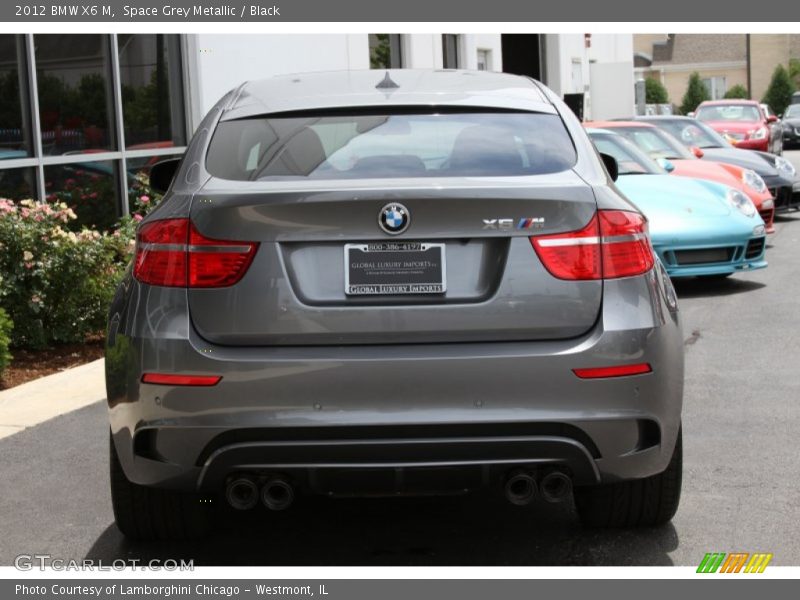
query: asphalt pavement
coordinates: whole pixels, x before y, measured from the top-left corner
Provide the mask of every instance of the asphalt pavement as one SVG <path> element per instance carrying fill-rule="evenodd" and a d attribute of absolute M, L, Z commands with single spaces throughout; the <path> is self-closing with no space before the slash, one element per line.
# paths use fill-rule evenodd
<path fill-rule="evenodd" d="M 683 317 L 687 363 L 684 414 L 684 490 L 680 510 L 671 525 L 643 530 L 585 531 L 579 524 L 571 503 L 560 505 L 535 504 L 523 508 L 510 506 L 497 493 L 454 498 L 358 500 L 303 499 L 285 513 L 220 511 L 217 533 L 204 542 L 188 544 L 129 543 L 113 525 L 107 479 L 107 419 L 102 401 L 0 439 L 0 565 L 11 565 L 18 554 L 46 554 L 63 559 L 192 559 L 202 565 L 697 565 L 706 552 L 773 552 L 773 565 L 799 565 L 800 463 L 797 459 L 800 425 L 800 211 L 777 218 L 777 232 L 768 239 L 769 268 L 719 281 L 688 280 L 677 283 Z M 786 153 L 800 168 L 800 152 Z"/>

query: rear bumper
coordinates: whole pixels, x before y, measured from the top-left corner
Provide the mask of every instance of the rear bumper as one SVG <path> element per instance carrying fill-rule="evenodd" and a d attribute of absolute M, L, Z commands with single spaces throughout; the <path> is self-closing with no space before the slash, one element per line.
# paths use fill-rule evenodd
<path fill-rule="evenodd" d="M 603 312 L 592 330 L 577 339 L 547 342 L 519 342 L 251 348 L 213 346 L 198 337 L 185 311 L 185 294 L 180 290 L 142 290 L 135 280 L 123 284 L 112 314 L 106 365 L 111 430 L 127 478 L 139 484 L 189 490 L 218 490 L 228 475 L 241 470 L 285 471 L 317 490 L 314 484 L 339 471 L 389 473 L 410 481 L 421 474 L 441 471 L 470 473 L 471 481 L 485 481 L 491 473 L 522 465 L 537 467 L 556 465 L 570 470 L 577 485 L 644 477 L 663 471 L 672 454 L 680 422 L 683 381 L 683 346 L 678 314 L 668 307 L 664 280 L 653 272 L 646 276 L 604 283 Z M 139 383 L 143 372 L 222 374 L 223 380 L 214 387 L 174 387 Z M 579 380 L 572 368 L 650 362 L 652 373 L 601 380 Z M 145 324 L 128 315 L 153 313 L 157 306 L 159 318 Z M 154 304 L 151 308 L 127 304 L 136 301 Z"/>

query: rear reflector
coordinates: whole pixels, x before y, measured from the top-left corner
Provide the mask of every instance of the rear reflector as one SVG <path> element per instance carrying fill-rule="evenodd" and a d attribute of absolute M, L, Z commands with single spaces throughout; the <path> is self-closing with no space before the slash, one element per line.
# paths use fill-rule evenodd
<path fill-rule="evenodd" d="M 647 363 L 637 364 L 594 368 L 572 369 L 577 377 L 585 379 L 609 378 L 643 374 L 652 372 L 651 366 Z"/>
<path fill-rule="evenodd" d="M 653 253 L 647 233 L 646 219 L 637 212 L 610 210 L 599 210 L 585 227 L 578 231 L 531 237 L 533 247 L 544 266 L 555 277 L 567 280 L 589 280 L 618 278 L 644 274 L 654 266 Z"/>
<path fill-rule="evenodd" d="M 220 376 L 210 376 L 188 375 L 173 374 L 145 373 L 142 377 L 142 383 L 178 386 L 214 386 L 223 378 Z"/>
<path fill-rule="evenodd" d="M 204 288 L 225 287 L 235 284 L 243 277 L 252 261 L 258 247 L 258 243 L 211 239 L 201 234 L 189 219 L 167 219 L 145 223 L 137 234 L 134 275 L 138 280 L 151 285 L 174 287 Z"/>

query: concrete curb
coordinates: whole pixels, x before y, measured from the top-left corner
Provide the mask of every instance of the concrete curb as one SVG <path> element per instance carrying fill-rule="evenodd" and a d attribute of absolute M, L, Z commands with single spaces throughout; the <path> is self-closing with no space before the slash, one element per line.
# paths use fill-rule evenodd
<path fill-rule="evenodd" d="M 92 362 L 28 382 L 4 391 L 0 391 L 0 439 L 14 434 L 58 416 L 84 407 L 104 399 L 106 395 L 104 376 L 104 358 Z"/>

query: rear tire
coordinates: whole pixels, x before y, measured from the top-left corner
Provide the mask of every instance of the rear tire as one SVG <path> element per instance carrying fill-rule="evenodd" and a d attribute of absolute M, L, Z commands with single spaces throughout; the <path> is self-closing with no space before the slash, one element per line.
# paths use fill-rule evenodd
<path fill-rule="evenodd" d="M 109 437 L 110 447 L 110 479 L 112 506 L 116 524 L 120 531 L 127 537 L 134 540 L 149 541 L 161 540 L 165 541 L 197 539 L 206 536 L 210 529 L 209 506 L 202 503 L 199 495 L 142 486 L 128 480 L 121 466 L 113 440 Z"/>
<path fill-rule="evenodd" d="M 660 525 L 670 521 L 676 512 L 680 501 L 682 476 L 682 434 L 679 430 L 675 448 L 669 464 L 665 471 L 656 475 L 642 479 L 584 488 L 575 488 L 575 501 L 578 514 L 584 526 L 600 528 L 646 527 Z"/>

